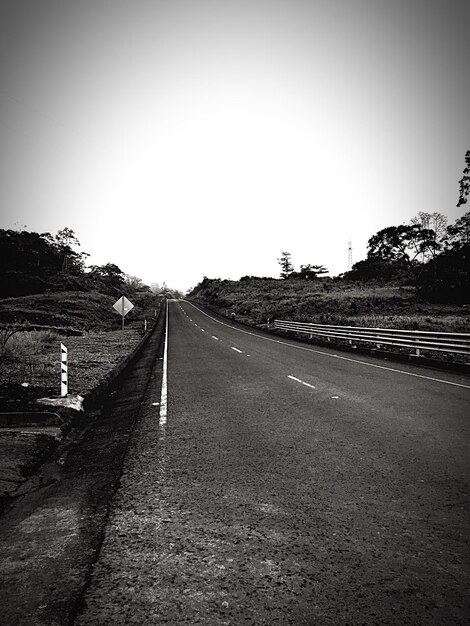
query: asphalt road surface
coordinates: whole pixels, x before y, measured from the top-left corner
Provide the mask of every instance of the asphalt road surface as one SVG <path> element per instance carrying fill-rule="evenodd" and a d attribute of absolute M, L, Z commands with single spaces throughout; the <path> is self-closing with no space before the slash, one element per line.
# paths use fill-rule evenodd
<path fill-rule="evenodd" d="M 215 319 L 185 301 L 170 301 L 163 390 L 158 376 L 151 381 L 127 454 L 119 487 L 110 508 L 104 540 L 75 621 L 80 626 L 118 624 L 470 624 L 469 410 L 470 380 L 463 376 L 306 346 L 264 335 Z"/>

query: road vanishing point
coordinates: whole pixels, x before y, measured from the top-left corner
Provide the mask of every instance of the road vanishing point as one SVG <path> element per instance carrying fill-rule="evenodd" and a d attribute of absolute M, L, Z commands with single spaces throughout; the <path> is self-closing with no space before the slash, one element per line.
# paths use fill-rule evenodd
<path fill-rule="evenodd" d="M 68 453 L 48 465 L 39 484 L 5 515 L 0 527 L 4 624 L 72 624 L 82 626 L 185 624 L 223 625 L 470 624 L 470 487 L 470 379 L 464 375 L 385 361 L 291 341 L 234 324 L 183 300 L 170 300 L 162 327 L 162 345 L 150 341 L 146 352 L 105 413 Z"/>

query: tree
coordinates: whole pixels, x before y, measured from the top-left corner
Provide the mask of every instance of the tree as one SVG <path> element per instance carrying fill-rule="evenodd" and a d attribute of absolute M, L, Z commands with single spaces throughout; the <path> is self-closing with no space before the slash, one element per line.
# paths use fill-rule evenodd
<path fill-rule="evenodd" d="M 448 240 L 449 245 L 453 248 L 459 248 L 468 245 L 470 242 L 470 212 L 468 212 L 460 218 L 456 220 L 455 224 L 451 225 L 447 228 Z"/>
<path fill-rule="evenodd" d="M 280 258 L 277 259 L 281 267 L 281 278 L 286 279 L 291 275 L 294 270 L 291 260 L 291 253 L 283 251 Z"/>
<path fill-rule="evenodd" d="M 300 272 L 293 272 L 289 275 L 293 278 L 308 279 L 316 279 L 323 275 L 328 273 L 328 269 L 321 265 L 317 265 L 308 264 L 300 266 Z"/>
<path fill-rule="evenodd" d="M 75 234 L 73 230 L 66 227 L 63 229 L 58 231 L 55 237 L 56 242 L 60 245 L 70 247 L 71 245 L 75 245 L 80 246 L 80 243 Z"/>
<path fill-rule="evenodd" d="M 459 207 L 467 202 L 467 198 L 470 192 L 470 150 L 466 151 L 465 160 L 466 166 L 464 169 L 462 178 L 459 182 L 459 199 L 457 205 Z"/>
<path fill-rule="evenodd" d="M 54 239 L 50 241 L 55 241 L 56 246 L 62 257 L 62 269 L 65 273 L 69 272 L 74 273 L 83 273 L 85 264 L 83 259 L 89 255 L 86 253 L 79 253 L 73 250 L 71 245 L 80 246 L 80 243 L 73 230 L 67 227 L 58 231 Z"/>
<path fill-rule="evenodd" d="M 14 296 L 45 292 L 47 290 L 61 291 L 69 289 L 86 289 L 83 257 L 87 255 L 73 251 L 67 244 L 60 243 L 47 232 L 39 234 L 34 232 L 7 230 L 0 230 L 0 274 L 1 292 L 3 296 L 10 295 Z M 64 273 L 64 256 L 68 256 L 68 271 Z"/>
<path fill-rule="evenodd" d="M 116 264 L 108 263 L 101 266 L 91 265 L 89 276 L 96 286 L 106 290 L 114 294 L 115 293 L 121 290 L 124 283 L 124 274 Z"/>
<path fill-rule="evenodd" d="M 446 246 L 443 252 L 439 254 L 425 265 L 422 272 L 417 281 L 420 295 L 432 301 L 460 303 L 458 304 L 469 303 L 470 299 L 470 212 L 468 212 L 447 228 Z"/>
<path fill-rule="evenodd" d="M 403 261 L 412 266 L 419 255 L 431 254 L 440 249 L 440 244 L 436 240 L 436 236 L 434 231 L 430 229 L 421 227 L 420 224 L 392 226 L 381 230 L 368 240 L 368 257 L 378 257 L 385 261 Z"/>
<path fill-rule="evenodd" d="M 419 294 L 432 301 L 443 302 L 451 302 L 461 304 L 470 302 L 470 243 L 464 243 L 457 247 L 447 249 L 424 266 L 422 274 L 418 278 Z"/>
<path fill-rule="evenodd" d="M 124 283 L 126 287 L 129 292 L 145 291 L 149 291 L 151 289 L 146 285 L 145 285 L 140 277 L 124 274 Z"/>
<path fill-rule="evenodd" d="M 373 281 L 384 282 L 406 282 L 414 280 L 414 269 L 406 262 L 402 259 L 394 260 L 387 260 L 383 259 L 378 256 L 369 256 L 365 259 L 357 262 L 353 265 L 351 270 L 343 276 L 348 280 L 368 282 Z"/>
<path fill-rule="evenodd" d="M 437 212 L 431 214 L 426 212 L 420 212 L 411 220 L 410 224 L 419 226 L 423 229 L 432 230 L 435 234 L 435 241 L 441 246 L 444 244 L 447 236 L 447 217 Z M 424 262 L 435 257 L 437 250 L 438 249 L 432 248 L 423 251 L 422 260 Z"/>

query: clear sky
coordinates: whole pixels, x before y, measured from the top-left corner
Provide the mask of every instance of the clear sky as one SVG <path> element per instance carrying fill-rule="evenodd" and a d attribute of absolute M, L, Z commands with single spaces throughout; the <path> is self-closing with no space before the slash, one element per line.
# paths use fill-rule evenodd
<path fill-rule="evenodd" d="M 242 275 L 278 276 L 280 251 L 290 251 L 296 268 L 305 263 L 324 264 L 333 276 L 347 269 L 348 239 L 352 240 L 354 262 L 365 257 L 367 239 L 381 228 L 409 221 L 418 211 L 441 212 L 453 222 L 467 207 L 455 208 L 466 149 L 470 149 L 470 1 L 457 0 L 2 0 L 0 35 L 0 227 L 55 233 L 65 226 L 73 229 L 93 264 L 116 263 L 126 273 L 186 291 L 206 276 L 237 279 Z"/>

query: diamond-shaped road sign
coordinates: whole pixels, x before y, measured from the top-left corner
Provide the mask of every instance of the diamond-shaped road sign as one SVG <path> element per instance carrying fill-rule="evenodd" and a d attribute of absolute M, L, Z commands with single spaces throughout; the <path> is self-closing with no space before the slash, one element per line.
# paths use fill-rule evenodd
<path fill-rule="evenodd" d="M 120 314 L 124 317 L 134 306 L 125 296 L 122 296 L 113 306 L 114 309 Z"/>

